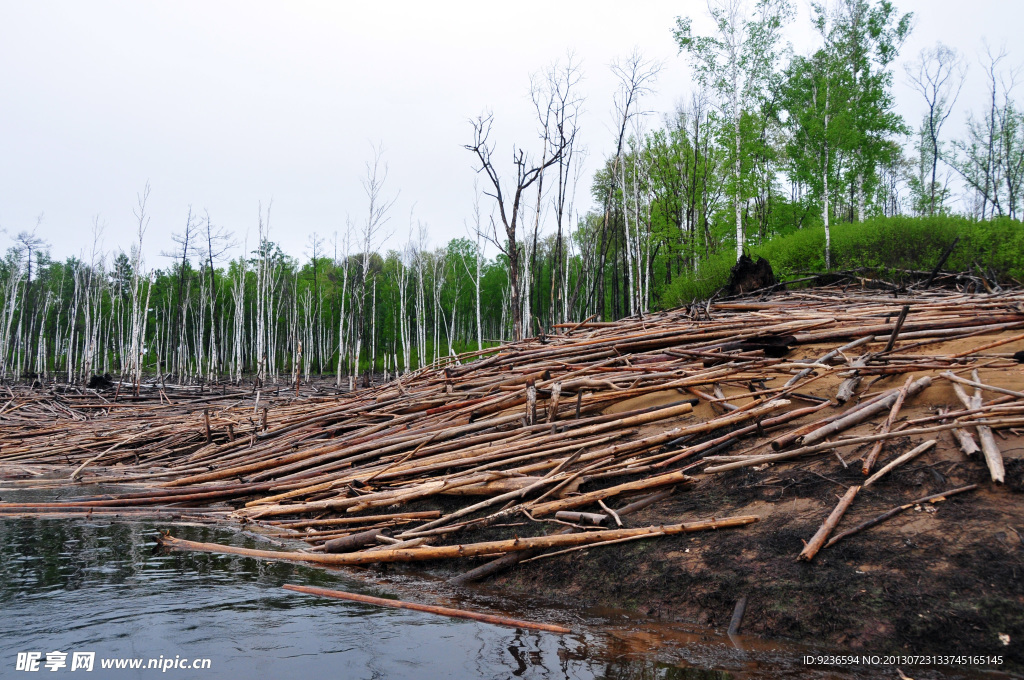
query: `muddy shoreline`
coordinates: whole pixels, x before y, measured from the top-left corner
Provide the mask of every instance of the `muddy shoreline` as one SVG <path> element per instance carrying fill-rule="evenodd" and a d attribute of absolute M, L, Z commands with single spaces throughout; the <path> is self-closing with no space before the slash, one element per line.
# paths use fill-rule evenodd
<path fill-rule="evenodd" d="M 540 596 L 573 606 L 622 608 L 661 621 L 707 626 L 725 632 L 738 597 L 748 597 L 741 633 L 823 646 L 857 654 L 948 654 L 1002 656 L 1004 663 L 984 668 L 1024 675 L 1024 512 L 1024 459 L 1006 457 L 1006 484 L 917 508 L 822 552 L 811 564 L 795 558 L 846 487 L 863 479 L 854 467 L 821 475 L 810 462 L 779 470 L 767 483 L 764 473 L 748 468 L 705 479 L 629 519 L 627 526 L 666 524 L 707 516 L 704 507 L 724 508 L 723 514 L 758 514 L 762 520 L 744 529 L 660 538 L 626 545 L 601 547 L 518 566 L 487 581 L 486 586 L 510 594 Z M 973 461 L 941 460 L 899 469 L 860 512 L 869 517 L 914 498 L 962 485 L 985 482 L 988 474 Z"/>
<path fill-rule="evenodd" d="M 400 381 L 340 395 L 226 389 L 206 394 L 158 387 L 124 405 L 79 390 L 60 395 L 11 393 L 4 419 L 3 474 L 20 488 L 60 492 L 58 503 L 0 503 L 6 517 L 92 518 L 94 514 L 232 525 L 272 541 L 258 549 L 166 537 L 169 549 L 328 565 L 371 565 L 367 571 L 432 579 L 453 577 L 495 558 L 512 567 L 473 587 L 445 586 L 469 598 L 477 587 L 511 598 L 541 598 L 573 608 L 612 607 L 657 621 L 726 630 L 738 599 L 747 599 L 740 633 L 854 654 L 957 655 L 995 659 L 971 664 L 1020 674 L 1024 669 L 1024 375 L 1019 347 L 1024 346 L 1024 293 L 981 298 L 934 293 L 920 295 L 898 342 L 900 307 L 883 297 L 822 290 L 760 301 L 720 303 L 713 320 L 694 320 L 683 310 L 591 328 L 495 351 L 488 359 L 414 373 Z M 836 524 L 833 538 L 881 515 L 889 519 L 800 561 L 796 558 L 831 514 Z M 74 491 L 81 483 L 112 484 L 129 491 L 84 497 Z M 971 490 L 931 503 L 917 500 L 967 487 Z M 856 499 L 839 518 L 838 497 Z M 977 433 L 983 448 L 969 446 L 968 431 Z"/>

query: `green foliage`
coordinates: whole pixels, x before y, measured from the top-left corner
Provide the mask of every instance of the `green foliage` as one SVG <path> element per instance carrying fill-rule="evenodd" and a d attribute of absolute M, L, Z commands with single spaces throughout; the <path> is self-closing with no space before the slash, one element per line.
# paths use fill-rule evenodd
<path fill-rule="evenodd" d="M 931 271 L 946 248 L 956 237 L 961 238 L 943 269 L 966 272 L 980 266 L 992 271 L 1003 280 L 1024 280 L 1024 224 L 1008 219 L 979 222 L 962 217 L 944 215 L 929 217 L 877 217 L 862 222 L 836 225 L 832 229 L 833 266 L 841 270 L 868 268 L 886 271 L 895 276 L 902 270 Z M 778 279 L 799 278 L 802 272 L 824 272 L 824 229 L 808 227 L 752 248 L 750 254 L 768 259 Z M 730 268 L 734 263 L 731 253 L 722 253 L 704 261 L 692 275 L 678 278 L 662 295 L 663 306 L 674 306 L 708 298 L 728 281 Z"/>

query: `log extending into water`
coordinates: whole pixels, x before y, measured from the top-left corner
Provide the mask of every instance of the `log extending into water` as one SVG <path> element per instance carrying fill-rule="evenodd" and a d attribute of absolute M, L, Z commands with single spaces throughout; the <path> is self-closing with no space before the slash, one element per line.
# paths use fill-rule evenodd
<path fill-rule="evenodd" d="M 330 540 L 324 543 L 324 551 L 328 553 L 342 553 L 349 552 L 364 547 L 376 544 L 378 537 L 384 535 L 382 529 L 373 529 Z"/>
<path fill-rule="evenodd" d="M 534 548 L 555 548 L 588 544 L 649 534 L 670 535 L 744 526 L 757 521 L 757 516 L 744 515 L 717 519 L 712 519 L 672 525 L 625 529 L 600 530 L 586 533 L 529 537 L 470 544 L 429 547 L 405 550 L 387 550 L 337 554 L 326 554 L 259 550 L 184 540 L 167 535 L 159 535 L 156 540 L 161 546 L 174 550 L 229 554 L 265 559 L 339 566 L 349 566 L 382 563 L 406 562 L 486 556 L 528 550 Z"/>
<path fill-rule="evenodd" d="M 339 599 L 383 607 L 413 610 L 433 614 L 531 630 L 559 633 L 571 633 L 570 629 L 558 625 L 531 622 L 499 616 L 439 606 L 426 605 L 357 594 L 323 588 L 288 584 L 284 584 L 282 588 L 298 592 L 328 598 Z"/>
<path fill-rule="evenodd" d="M 747 605 L 747 596 L 743 595 L 736 602 L 727 633 L 730 636 L 738 634 Z"/>

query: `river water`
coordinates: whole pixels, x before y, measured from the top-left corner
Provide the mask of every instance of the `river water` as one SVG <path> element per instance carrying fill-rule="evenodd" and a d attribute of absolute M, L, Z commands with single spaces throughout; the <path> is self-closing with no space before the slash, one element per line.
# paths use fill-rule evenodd
<path fill-rule="evenodd" d="M 165 552 L 156 548 L 153 537 L 162 528 L 186 539 L 274 549 L 259 537 L 216 527 L 104 519 L 30 519 L 0 519 L 0 677 L 43 677 L 256 679 L 299 678 L 404 678 L 453 680 L 463 678 L 643 679 L 850 678 L 898 677 L 890 671 L 804 667 L 801 658 L 809 649 L 745 637 L 733 639 L 693 627 L 666 626 L 618 612 L 569 610 L 526 598 L 508 598 L 483 588 L 462 591 L 401 570 L 333 570 L 222 555 Z M 566 635 L 527 631 L 421 613 L 319 598 L 282 589 L 286 582 L 451 606 L 562 625 L 574 631 Z M 103 659 L 210 660 L 209 669 L 102 669 Z M 41 652 L 39 673 L 16 670 L 20 652 Z M 71 670 L 74 652 L 95 652 L 93 671 Z M 67 652 L 66 666 L 51 672 L 43 665 L 50 651 Z M 912 677 L 964 677 L 957 673 L 920 672 Z"/>

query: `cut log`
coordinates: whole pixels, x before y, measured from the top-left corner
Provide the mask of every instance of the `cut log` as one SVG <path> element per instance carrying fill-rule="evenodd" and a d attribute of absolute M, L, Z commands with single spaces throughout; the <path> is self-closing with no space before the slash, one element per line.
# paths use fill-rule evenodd
<path fill-rule="evenodd" d="M 485 556 L 527 550 L 534 548 L 559 548 L 656 533 L 670 535 L 743 526 L 758 521 L 758 516 L 744 515 L 731 517 L 690 522 L 681 524 L 625 529 L 600 530 L 592 532 L 521 538 L 468 544 L 393 550 L 369 551 L 338 554 L 325 554 L 260 550 L 189 541 L 166 535 L 159 536 L 157 540 L 161 546 L 174 550 L 230 554 L 263 559 L 333 565 L 354 565 L 405 562 Z"/>
<path fill-rule="evenodd" d="M 911 460 L 922 453 L 926 451 L 936 444 L 936 440 L 930 440 L 925 442 L 893 460 L 868 478 L 864 483 L 864 487 L 870 486 L 897 467 Z"/>
<path fill-rule="evenodd" d="M 740 628 L 747 604 L 747 596 L 742 596 L 736 602 L 727 633 L 730 636 L 738 634 Z"/>
<path fill-rule="evenodd" d="M 851 368 L 855 369 L 854 375 L 844 380 L 837 391 L 836 400 L 839 404 L 845 404 L 853 398 L 854 394 L 862 379 L 856 369 L 865 367 L 871 355 L 867 354 L 853 360 L 850 364 Z"/>
<path fill-rule="evenodd" d="M 562 511 L 595 503 L 599 500 L 604 500 L 626 492 L 639 491 L 660 486 L 681 484 L 691 482 L 692 478 L 679 471 L 665 474 L 586 493 L 576 496 L 540 504 L 532 507 L 529 512 L 535 517 L 541 517 Z"/>
<path fill-rule="evenodd" d="M 1022 394 L 986 385 L 980 382 L 976 368 L 972 375 L 972 381 L 961 378 L 950 372 L 945 372 L 941 375 L 952 382 L 954 391 L 959 399 L 967 409 L 981 409 L 983 402 L 981 390 L 986 389 L 999 392 L 1010 392 L 1012 396 L 1024 396 Z M 977 425 L 976 429 L 980 443 L 980 447 L 993 482 L 1004 483 L 1005 479 L 1005 470 L 1001 452 L 992 433 L 991 428 L 986 425 Z M 975 387 L 973 396 L 968 396 L 962 388 L 962 383 Z"/>
<path fill-rule="evenodd" d="M 541 553 L 541 549 L 532 549 L 532 550 L 508 553 L 498 558 L 450 579 L 451 583 L 459 585 L 484 579 L 514 566 L 523 560 Z M 621 517 L 637 512 L 659 501 L 669 497 L 676 488 L 672 487 L 644 497 L 617 510 L 617 514 Z M 571 527 L 557 533 L 566 534 L 577 530 Z"/>
<path fill-rule="evenodd" d="M 598 526 L 602 525 L 608 520 L 608 515 L 603 514 L 582 512 L 570 511 L 560 511 L 555 514 L 555 519 L 568 522 Z"/>
<path fill-rule="evenodd" d="M 327 541 L 324 545 L 324 551 L 328 553 L 341 553 L 353 551 L 363 547 L 376 544 L 378 537 L 384 535 L 383 529 L 372 529 Z"/>
<path fill-rule="evenodd" d="M 972 435 L 967 430 L 956 428 L 951 431 L 956 438 L 960 448 L 965 455 L 970 456 L 981 451 L 979 446 Z"/>
<path fill-rule="evenodd" d="M 894 328 L 884 349 L 883 349 L 882 354 L 887 354 L 892 351 L 898 336 L 906 319 L 910 309 L 910 305 L 904 305 L 901 310 Z"/>
<path fill-rule="evenodd" d="M 445 616 L 480 621 L 497 625 L 556 633 L 570 633 L 571 629 L 551 624 L 537 623 L 504 617 L 439 606 L 426 605 L 357 594 L 315 587 L 286 584 L 282 588 L 294 591 L 317 596 L 350 601 L 384 607 L 405 609 L 418 611 Z"/>
<path fill-rule="evenodd" d="M 977 376 L 977 370 L 975 370 L 972 376 L 975 380 L 968 380 L 948 371 L 941 373 L 941 377 L 945 378 L 950 381 L 976 388 L 1020 398 L 1024 398 L 1024 393 L 981 383 Z"/>
<path fill-rule="evenodd" d="M 886 420 L 883 424 L 880 433 L 888 433 L 890 430 L 896 418 L 905 399 L 908 389 L 912 383 L 912 376 L 908 376 L 906 382 L 900 391 L 895 402 L 892 407 Z M 865 457 L 862 466 L 862 474 L 866 475 L 870 474 L 871 469 L 882 449 L 884 441 L 880 440 L 872 446 L 869 452 Z"/>
<path fill-rule="evenodd" d="M 848 428 L 863 422 L 873 416 L 891 408 L 903 392 L 895 390 L 885 397 L 867 407 L 856 411 L 827 425 L 797 439 L 798 444 L 804 446 L 812 445 Z M 906 392 L 906 397 L 911 397 L 917 395 L 931 384 L 930 376 L 925 376 L 910 384 Z"/>
<path fill-rule="evenodd" d="M 927 496 L 896 507 L 874 518 L 834 536 L 828 541 L 824 547 L 829 547 L 847 537 L 854 535 L 885 521 L 898 514 L 917 505 L 928 502 L 935 503 L 957 494 L 963 493 L 977 489 L 979 485 L 973 484 L 937 494 Z"/>
<path fill-rule="evenodd" d="M 807 544 L 797 558 L 806 561 L 811 561 L 819 551 L 854 499 L 861 487 L 856 485 L 849 488 L 819 529 Z"/>

